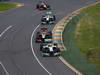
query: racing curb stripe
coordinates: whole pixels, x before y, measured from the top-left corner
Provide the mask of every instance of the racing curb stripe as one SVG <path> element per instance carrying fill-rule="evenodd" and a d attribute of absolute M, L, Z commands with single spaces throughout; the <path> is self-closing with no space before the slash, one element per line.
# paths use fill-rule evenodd
<path fill-rule="evenodd" d="M 59 29 L 55 30 L 55 32 L 61 32 L 63 30 L 57 30 Z M 54 33 L 54 32 L 53 31 L 53 33 Z"/>
<path fill-rule="evenodd" d="M 55 32 L 52 32 L 53 34 L 58 33 L 62 33 L 58 31 Z"/>
<path fill-rule="evenodd" d="M 66 23 L 68 23 L 72 18 L 73 17 L 79 13 L 79 14 L 81 10 L 90 6 L 92 6 L 100 2 L 100 1 L 98 1 L 92 4 L 89 4 L 89 5 L 83 7 L 77 10 L 72 12 L 71 14 L 68 14 L 66 17 L 63 18 L 61 21 L 58 22 L 55 26 L 52 32 L 55 33 L 55 31 L 61 31 L 61 36 L 62 36 L 62 33 L 64 29 L 62 31 L 61 30 L 56 30 L 56 29 L 58 26 L 63 26 L 65 28 Z M 67 62 L 62 56 L 59 57 L 60 60 L 61 60 L 65 65 L 68 66 L 72 71 L 74 71 L 77 75 L 84 75 L 79 71 Z M 62 40 L 62 43 L 64 47 L 65 47 L 63 43 L 63 40 L 62 37 L 60 38 Z M 63 22 L 61 23 L 61 22 Z M 55 37 L 54 38 L 55 39 Z M 56 38 L 57 38 L 57 37 Z M 66 49 L 66 48 L 65 48 Z"/>
<path fill-rule="evenodd" d="M 59 45 L 59 48 L 63 48 L 63 46 Z"/>
<path fill-rule="evenodd" d="M 60 27 L 56 29 L 61 30 L 64 29 L 62 28 L 64 27 Z"/>
<path fill-rule="evenodd" d="M 53 35 L 61 35 L 61 33 L 53 33 Z"/>
<path fill-rule="evenodd" d="M 61 35 L 61 33 L 57 33 L 52 35 L 55 37 L 60 37 Z"/>
<path fill-rule="evenodd" d="M 78 75 L 82 75 L 82 73 L 81 73 L 77 70 L 71 65 L 61 56 L 60 55 L 59 59 L 72 70 Z"/>
<path fill-rule="evenodd" d="M 53 39 L 61 39 L 61 37 L 53 37 Z"/>
<path fill-rule="evenodd" d="M 63 28 L 63 26 L 60 26 L 56 28 L 60 29 L 58 28 Z"/>

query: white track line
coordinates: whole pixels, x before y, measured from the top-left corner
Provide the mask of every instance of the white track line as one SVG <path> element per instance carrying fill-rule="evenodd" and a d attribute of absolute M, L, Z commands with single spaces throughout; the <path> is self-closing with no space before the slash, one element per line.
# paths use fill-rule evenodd
<path fill-rule="evenodd" d="M 6 74 L 7 75 L 9 75 L 8 71 L 6 69 L 0 60 L 0 64 L 4 70 Z M 0 35 L 1 38 L 3 34 L 13 26 L 10 26 L 6 28 Z"/>
<path fill-rule="evenodd" d="M 0 35 L 1 38 L 3 34 L 13 26 L 10 26 L 6 28 Z"/>
<path fill-rule="evenodd" d="M 31 38 L 31 46 L 32 52 L 35 58 L 41 67 L 50 75 L 52 75 L 43 65 L 39 60 L 34 51 L 32 41 L 33 41 L 33 37 L 35 32 L 40 25 L 40 23 L 34 30 L 32 33 Z"/>
<path fill-rule="evenodd" d="M 0 64 L 4 70 L 6 74 L 7 75 L 9 75 L 8 71 L 6 69 L 0 60 Z"/>

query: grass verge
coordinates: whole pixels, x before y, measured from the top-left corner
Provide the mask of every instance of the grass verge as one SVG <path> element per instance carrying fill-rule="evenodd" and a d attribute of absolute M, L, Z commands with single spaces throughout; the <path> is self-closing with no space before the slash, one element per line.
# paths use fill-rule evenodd
<path fill-rule="evenodd" d="M 4 2 L 0 2 L 0 11 L 3 11 L 8 10 L 12 8 L 16 8 L 17 6 L 17 4 L 15 3 L 10 3 Z"/>
<path fill-rule="evenodd" d="M 82 11 L 84 14 L 84 15 L 79 21 L 77 24 L 76 33 L 75 37 L 76 41 L 77 47 L 80 48 L 81 53 L 85 56 L 88 58 L 86 59 L 88 59 L 95 64 L 96 64 L 96 66 L 100 68 L 100 3 L 98 4 L 97 4 L 94 6 L 89 7 L 85 9 Z"/>
<path fill-rule="evenodd" d="M 100 69 L 98 68 L 100 64 L 99 61 L 95 60 L 94 57 L 95 55 L 98 58 L 100 50 L 98 47 L 99 47 L 100 47 L 99 41 L 100 39 L 99 40 L 100 35 L 99 34 L 100 30 L 99 32 L 100 20 L 99 22 L 100 18 L 100 13 L 99 15 L 100 9 L 100 3 L 96 4 L 96 5 L 83 9 L 79 14 L 72 18 L 72 20 L 67 24 L 63 33 L 64 44 L 66 47 L 67 51 L 63 52 L 62 51 L 62 56 L 72 65 L 81 72 L 84 74 L 82 75 L 96 75 L 100 74 Z M 86 49 L 91 49 L 94 51 L 89 50 Z M 91 52 L 89 54 L 88 50 L 89 51 Z M 98 50 L 93 50 L 96 49 L 97 49 L 98 48 Z M 94 54 L 93 55 L 93 56 L 90 55 Z M 98 60 L 100 60 L 99 58 Z M 90 56 L 87 56 L 88 55 Z"/>

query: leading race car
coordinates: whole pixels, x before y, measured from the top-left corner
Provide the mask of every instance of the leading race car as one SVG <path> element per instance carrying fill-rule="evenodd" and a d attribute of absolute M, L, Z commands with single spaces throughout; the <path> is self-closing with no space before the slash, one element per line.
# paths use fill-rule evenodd
<path fill-rule="evenodd" d="M 49 32 L 47 28 L 41 28 L 39 32 L 37 32 L 36 37 L 36 43 L 40 43 L 45 42 L 43 43 L 52 42 L 52 32 L 50 30 Z"/>
<path fill-rule="evenodd" d="M 43 57 L 48 56 L 60 56 L 61 54 L 60 50 L 57 45 L 58 44 L 52 43 L 41 43 L 40 46 L 40 50 L 42 54 Z"/>
<path fill-rule="evenodd" d="M 50 10 L 51 8 L 50 9 L 50 5 L 47 4 L 49 3 L 41 1 L 36 5 L 36 9 L 41 10 Z"/>
<path fill-rule="evenodd" d="M 51 13 L 53 12 L 49 11 L 47 12 L 46 13 L 46 14 L 42 16 L 41 20 L 41 24 L 44 25 L 54 24 L 56 19 L 55 15 Z"/>

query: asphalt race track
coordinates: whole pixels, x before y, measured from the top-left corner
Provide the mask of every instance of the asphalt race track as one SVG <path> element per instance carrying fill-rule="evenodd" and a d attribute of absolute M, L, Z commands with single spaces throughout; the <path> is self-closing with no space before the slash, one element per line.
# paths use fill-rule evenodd
<path fill-rule="evenodd" d="M 76 75 L 75 73 L 61 62 L 59 58 L 55 57 L 42 57 L 39 51 L 39 44 L 37 44 L 34 42 L 35 34 L 39 30 L 41 26 L 40 24 L 41 16 L 47 11 L 39 11 L 35 9 L 35 7 L 36 3 L 40 0 L 12 0 L 10 1 L 16 2 L 25 3 L 25 6 L 7 11 L 3 13 L 0 13 L 0 62 L 2 62 L 2 64 L 0 64 L 0 75 L 51 75 Z M 56 23 L 66 15 L 75 10 L 80 8 L 84 6 L 95 2 L 99 0 L 48 0 L 48 2 L 51 6 L 53 10 L 57 17 L 57 21 Z M 45 26 L 48 27 L 50 31 L 51 30 L 53 29 L 54 25 L 50 25 L 52 26 Z M 3 65 L 5 67 L 5 70 L 2 66 Z M 32 38 L 33 31 L 34 33 L 33 37 Z M 40 25 L 38 28 L 36 27 L 39 25 Z M 31 41 L 32 39 L 32 43 L 31 45 Z M 30 46 L 33 45 L 33 47 Z M 47 0 L 42 0 L 45 1 Z"/>

